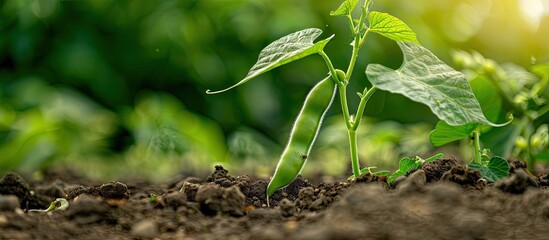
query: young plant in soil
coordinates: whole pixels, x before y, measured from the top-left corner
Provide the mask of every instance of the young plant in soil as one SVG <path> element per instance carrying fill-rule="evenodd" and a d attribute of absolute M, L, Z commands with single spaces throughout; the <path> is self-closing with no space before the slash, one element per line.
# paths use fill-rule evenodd
<path fill-rule="evenodd" d="M 513 64 L 500 64 L 475 52 L 470 53 L 459 51 L 454 54 L 454 58 L 457 64 L 464 68 L 464 72 L 474 77 L 471 83 L 473 90 L 479 99 L 487 116 L 497 118 L 497 114 L 488 112 L 512 113 L 515 117 L 511 124 L 502 128 L 492 129 L 483 129 L 484 135 L 483 142 L 491 146 L 495 153 L 506 157 L 515 156 L 527 161 L 529 170 L 533 172 L 535 163 L 540 160 L 549 161 L 549 127 L 547 123 L 549 118 L 549 87 L 549 63 L 540 63 L 532 65 L 528 70 Z M 488 108 L 488 111 L 483 104 L 482 97 L 489 97 Z M 477 89 L 483 91 L 475 91 Z"/>
<path fill-rule="evenodd" d="M 507 122 L 502 124 L 493 124 L 490 126 L 475 122 L 457 126 L 453 126 L 443 121 L 439 121 L 434 129 L 430 134 L 430 141 L 436 147 L 442 146 L 451 142 L 463 139 L 470 139 L 473 151 L 473 161 L 467 166 L 479 170 L 481 176 L 489 181 L 494 182 L 504 177 L 508 177 L 509 168 L 509 164 L 504 158 L 497 156 L 490 158 L 488 154 L 490 150 L 481 148 L 481 143 L 480 138 L 481 132 L 489 131 L 494 126 L 501 127 L 512 123 L 512 119 Z M 497 93 L 487 81 L 483 77 L 478 77 L 471 80 L 472 89 L 477 98 L 486 118 L 492 121 L 497 121 L 501 111 L 501 100 Z"/>
<path fill-rule="evenodd" d="M 473 149 L 474 155 L 473 161 L 467 165 L 468 167 L 473 168 L 479 171 L 482 177 L 489 181 L 494 182 L 500 179 L 508 176 L 510 167 L 507 161 L 503 157 L 495 156 L 490 158 L 488 154 L 491 150 L 487 149 L 481 149 L 480 136 L 481 128 L 482 126 L 477 123 L 473 123 L 457 126 L 452 126 L 440 120 L 435 129 L 430 134 L 430 139 L 432 144 L 437 147 L 447 144 L 447 143 L 462 139 L 471 139 L 471 144 Z"/>
<path fill-rule="evenodd" d="M 444 156 L 442 153 L 440 153 L 423 160 L 421 157 L 417 156 L 414 158 L 405 157 L 400 160 L 399 163 L 399 168 L 394 172 L 390 175 L 389 175 L 387 179 L 387 183 L 391 184 L 394 180 L 400 176 L 404 176 L 407 173 L 411 171 L 419 168 L 422 164 L 426 162 L 431 162 L 440 159 Z"/>
<path fill-rule="evenodd" d="M 274 174 L 267 188 L 267 196 L 272 195 L 276 190 L 289 184 L 302 171 L 322 124 L 322 120 L 338 91 L 348 135 L 353 176 L 358 178 L 362 172 L 370 172 L 371 167 L 361 172 L 357 144 L 357 132 L 368 100 L 378 89 L 404 95 L 411 100 L 427 105 L 437 117 L 451 125 L 462 125 L 474 122 L 494 126 L 484 115 L 465 76 L 438 59 L 432 52 L 420 45 L 414 32 L 402 21 L 387 13 L 371 11 L 372 1 L 366 0 L 360 7 L 360 17 L 353 17 L 353 11 L 358 5 L 359 0 L 346 0 L 334 11 L 329 14 L 335 16 L 342 16 L 347 20 L 349 28 L 353 36 L 351 57 L 345 71 L 335 68 L 329 56 L 323 51 L 334 35 L 314 43 L 313 42 L 323 31 L 319 29 L 310 28 L 293 33 L 276 40 L 261 51 L 257 62 L 251 69 L 246 77 L 231 87 L 218 91 L 207 91 L 208 94 L 220 93 L 236 87 L 270 70 L 313 54 L 318 54 L 323 58 L 329 71 L 329 75 L 314 86 L 306 98 L 303 106 L 294 123 L 287 145 L 281 156 Z M 359 51 L 370 33 L 376 33 L 396 42 L 403 52 L 403 64 L 399 69 L 395 70 L 376 64 L 368 64 L 365 73 L 372 86 L 357 93 L 360 101 L 355 114 L 351 114 L 348 102 L 347 87 L 352 77 Z"/>

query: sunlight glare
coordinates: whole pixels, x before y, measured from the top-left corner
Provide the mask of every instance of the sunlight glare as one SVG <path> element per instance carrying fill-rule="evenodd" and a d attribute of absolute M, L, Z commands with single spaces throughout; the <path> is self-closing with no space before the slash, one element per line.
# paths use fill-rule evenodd
<path fill-rule="evenodd" d="M 519 7 L 525 20 L 531 29 L 535 31 L 539 28 L 540 20 L 544 14 L 549 14 L 549 0 L 519 0 Z"/>

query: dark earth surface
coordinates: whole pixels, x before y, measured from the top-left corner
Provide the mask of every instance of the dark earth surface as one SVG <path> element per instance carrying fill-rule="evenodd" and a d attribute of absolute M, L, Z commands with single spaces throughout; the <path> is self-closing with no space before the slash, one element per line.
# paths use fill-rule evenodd
<path fill-rule="evenodd" d="M 94 183 L 66 174 L 48 174 L 39 182 L 27 181 L 17 174 L 9 173 L 0 178 L 0 239 L 316 239 L 549 239 L 549 174 L 534 176 L 525 170 L 526 165 L 518 160 L 511 162 L 510 176 L 495 183 L 490 183 L 480 178 L 479 173 L 458 164 L 455 159 L 443 159 L 424 164 L 417 170 L 388 185 L 385 177 L 365 175 L 353 181 L 313 184 L 300 177 L 289 186 L 276 192 L 271 198 L 270 207 L 266 204 L 265 191 L 268 181 L 245 176 L 232 176 L 220 165 L 205 179 L 194 177 L 183 177 L 164 184 L 149 184 L 144 181 Z M 67 199 L 69 209 L 46 212 L 30 209 L 45 209 L 57 198 Z"/>

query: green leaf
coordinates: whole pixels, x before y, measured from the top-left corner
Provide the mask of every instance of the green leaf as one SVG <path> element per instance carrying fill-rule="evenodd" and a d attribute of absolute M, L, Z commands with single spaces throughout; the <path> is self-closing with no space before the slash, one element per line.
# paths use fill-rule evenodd
<path fill-rule="evenodd" d="M 480 164 L 474 163 L 469 163 L 468 167 L 475 169 L 479 171 L 482 177 L 491 182 L 495 182 L 502 178 L 509 176 L 509 165 L 507 161 L 500 157 L 496 156 L 492 157 L 486 166 Z"/>
<path fill-rule="evenodd" d="M 478 127 L 479 123 L 470 123 L 463 125 L 455 126 L 451 126 L 447 123 L 443 121 L 439 121 L 436 126 L 434 130 L 429 134 L 429 138 L 433 146 L 438 147 L 454 141 L 470 137 L 475 129 Z"/>
<path fill-rule="evenodd" d="M 380 34 L 392 40 L 399 42 L 411 42 L 419 44 L 416 35 L 413 31 L 409 26 L 399 19 L 387 13 L 372 11 L 369 15 L 369 20 L 370 26 L 369 31 L 375 32 Z"/>
<path fill-rule="evenodd" d="M 502 100 L 497 88 L 493 85 L 491 81 L 482 75 L 478 75 L 478 76 L 471 80 L 470 82 L 472 90 L 478 100 L 484 114 L 489 121 L 497 121 L 499 117 L 501 111 L 502 105 Z"/>
<path fill-rule="evenodd" d="M 224 92 L 243 84 L 255 77 L 271 70 L 275 68 L 313 54 L 322 52 L 325 45 L 332 39 L 334 35 L 328 38 L 313 44 L 313 42 L 322 32 L 322 30 L 314 28 L 310 28 L 296 32 L 283 37 L 270 44 L 260 52 L 258 60 L 250 70 L 245 78 L 240 81 L 236 84 L 228 88 L 217 91 L 213 91 L 207 90 L 206 93 L 213 94 Z"/>
<path fill-rule="evenodd" d="M 499 116 L 501 108 L 501 98 L 496 89 L 491 82 L 482 75 L 479 75 L 470 81 L 471 87 L 474 94 L 477 98 L 484 114 L 489 121 L 496 121 Z M 443 121 L 439 121 L 434 129 L 430 134 L 430 140 L 434 147 L 438 147 L 454 141 L 470 137 L 475 129 L 480 125 L 477 123 L 472 123 L 456 126 L 451 126 Z"/>
<path fill-rule="evenodd" d="M 341 4 L 337 10 L 333 11 L 330 12 L 330 15 L 333 16 L 350 15 L 353 10 L 356 6 L 358 2 L 358 0 L 347 0 Z"/>
<path fill-rule="evenodd" d="M 537 154 L 533 157 L 537 160 L 545 161 L 549 161 L 549 152 L 542 152 Z"/>
<path fill-rule="evenodd" d="M 387 176 L 389 173 L 390 172 L 386 170 L 382 170 L 380 171 L 372 172 L 372 175 L 375 176 Z"/>
<path fill-rule="evenodd" d="M 366 167 L 360 170 L 360 173 L 361 175 L 365 173 L 371 172 L 372 169 L 376 169 L 378 167 L 376 166 L 369 166 L 371 167 Z"/>
<path fill-rule="evenodd" d="M 520 134 L 522 128 L 513 123 L 512 125 L 508 125 L 500 128 L 494 128 L 489 131 L 481 136 L 481 141 L 486 146 L 490 148 L 494 155 L 509 157 L 510 156 L 515 145 L 515 141 Z"/>
<path fill-rule="evenodd" d="M 374 166 L 369 166 L 371 167 L 366 167 L 360 170 L 360 175 L 367 173 L 371 173 L 374 176 L 384 176 L 388 175 L 389 171 L 384 170 L 373 172 L 372 173 L 372 169 L 376 169 L 378 167 Z M 351 180 L 355 178 L 355 177 L 356 176 L 352 175 L 348 177 L 347 180 Z"/>
<path fill-rule="evenodd" d="M 402 176 L 403 176 L 408 172 L 417 168 L 422 164 L 420 163 L 418 164 L 415 158 L 413 159 L 412 159 L 408 157 L 403 157 L 399 162 L 399 169 L 397 170 L 386 179 L 389 184 L 393 182 L 397 177 Z"/>
<path fill-rule="evenodd" d="M 476 122 L 492 126 L 503 126 L 488 121 L 482 112 L 479 103 L 475 97 L 467 80 L 464 74 L 453 69 L 440 60 L 432 53 L 424 47 L 408 42 L 398 42 L 399 47 L 402 49 L 404 56 L 404 61 L 402 66 L 397 71 L 378 64 L 372 64 L 368 65 L 366 72 L 369 79 L 377 88 L 391 92 L 401 94 L 414 101 L 427 105 L 438 118 L 453 126 Z"/>
<path fill-rule="evenodd" d="M 444 155 L 443 153 L 439 153 L 435 155 L 424 160 L 424 162 L 431 162 L 438 159 L 441 159 Z"/>
<path fill-rule="evenodd" d="M 549 77 L 549 63 L 545 63 L 541 64 L 537 64 L 531 67 L 531 71 L 537 75 L 541 77 Z"/>
<path fill-rule="evenodd" d="M 439 153 L 426 159 L 422 159 L 421 157 L 417 156 L 416 157 L 412 159 L 408 157 L 405 157 L 400 160 L 399 165 L 399 169 L 397 170 L 392 174 L 388 177 L 387 181 L 389 184 L 393 182 L 397 177 L 402 176 L 411 171 L 418 168 L 425 162 L 431 162 L 437 159 L 441 159 L 444 155 L 443 153 Z"/>

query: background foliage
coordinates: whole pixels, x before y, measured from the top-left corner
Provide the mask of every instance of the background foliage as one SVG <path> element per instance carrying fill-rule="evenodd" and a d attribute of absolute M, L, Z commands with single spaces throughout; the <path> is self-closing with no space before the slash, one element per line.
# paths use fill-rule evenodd
<path fill-rule="evenodd" d="M 53 166 L 70 166 L 97 177 L 141 176 L 159 179 L 181 172 L 208 171 L 213 163 L 224 163 L 245 172 L 266 175 L 270 174 L 289 132 L 293 120 L 309 88 L 325 76 L 327 70 L 320 57 L 308 58 L 268 73 L 236 90 L 208 97 L 204 90 L 225 88 L 243 78 L 263 47 L 282 36 L 301 29 L 315 27 L 323 29 L 325 37 L 332 33 L 337 35 L 326 48 L 336 67 L 343 68 L 348 58 L 351 38 L 345 22 L 327 14 L 341 4 L 337 1 L 245 0 L 210 0 L 146 1 L 114 0 L 79 1 L 43 0 L 2 0 L 0 8 L 0 172 L 15 170 L 31 172 Z M 549 6 L 548 0 L 455 0 L 439 1 L 417 0 L 413 1 L 374 1 L 374 10 L 389 12 L 406 22 L 418 35 L 419 41 L 446 62 L 452 63 L 452 53 L 459 49 L 477 52 L 498 62 L 512 62 L 525 69 L 536 63 L 549 61 Z M 377 93 L 366 111 L 367 119 L 360 140 L 362 158 L 379 166 L 394 167 L 401 156 L 426 154 L 433 151 L 427 134 L 437 121 L 427 108 L 392 94 Z M 336 103 L 320 136 L 318 148 L 313 152 L 307 171 L 324 169 L 338 175 L 349 168 L 342 120 Z M 367 63 L 375 62 L 396 68 L 401 64 L 401 52 L 393 42 L 372 35 L 360 55 L 353 81 L 357 90 L 367 84 L 363 73 Z M 355 107 L 359 99 L 350 97 L 350 104 Z M 460 153 L 447 148 L 447 156 Z"/>

